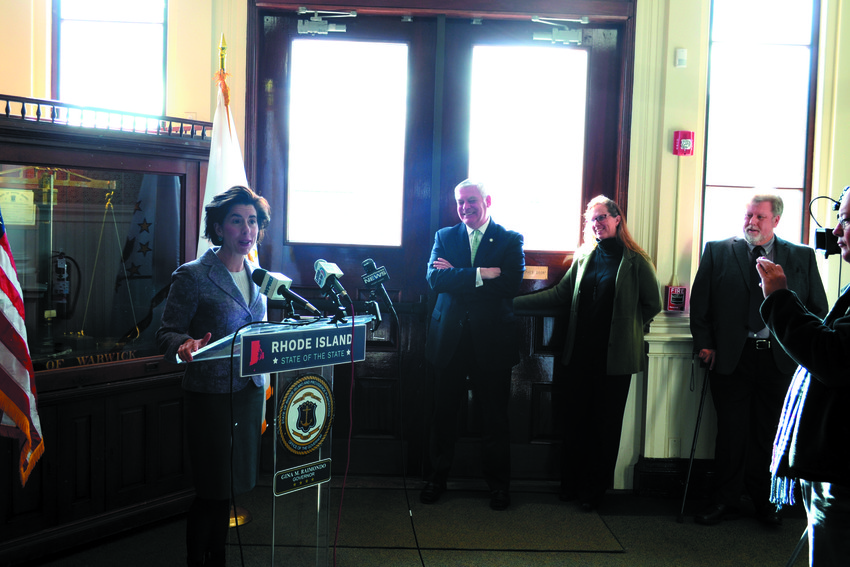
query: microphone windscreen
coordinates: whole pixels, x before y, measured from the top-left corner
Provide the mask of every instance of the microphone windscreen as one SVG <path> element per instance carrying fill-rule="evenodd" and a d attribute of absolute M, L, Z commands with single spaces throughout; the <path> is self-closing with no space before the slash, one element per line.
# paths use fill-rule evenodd
<path fill-rule="evenodd" d="M 262 287 L 265 277 L 269 271 L 261 268 L 258 268 L 253 271 L 252 276 L 252 281 L 257 285 Z"/>

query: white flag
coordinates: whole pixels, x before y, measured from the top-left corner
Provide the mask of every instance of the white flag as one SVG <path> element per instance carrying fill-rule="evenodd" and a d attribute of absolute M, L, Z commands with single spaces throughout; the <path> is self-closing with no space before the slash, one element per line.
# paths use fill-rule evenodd
<path fill-rule="evenodd" d="M 201 201 L 200 220 L 203 228 L 204 207 L 211 202 L 214 196 L 234 186 L 240 185 L 248 187 L 244 164 L 231 112 L 220 83 L 217 96 L 217 105 L 213 123 L 211 146 L 206 183 Z M 201 235 L 199 239 L 197 257 L 201 257 L 209 247 L 208 241 Z M 251 260 L 257 263 L 256 252 L 254 249 Z"/>
<path fill-rule="evenodd" d="M 227 75 L 222 68 L 215 76 L 219 85 L 217 97 L 217 105 L 213 123 L 211 146 L 206 183 L 201 201 L 200 226 L 203 227 L 204 207 L 218 194 L 234 186 L 249 187 L 239 143 L 229 105 L 229 90 L 226 83 Z M 196 258 L 201 257 L 209 248 L 209 241 L 200 234 Z M 269 374 L 263 374 L 265 399 L 269 399 L 272 394 Z M 259 267 L 257 249 L 255 245 L 248 255 L 248 260 Z M 267 425 L 264 418 L 261 431 L 265 431 Z"/>

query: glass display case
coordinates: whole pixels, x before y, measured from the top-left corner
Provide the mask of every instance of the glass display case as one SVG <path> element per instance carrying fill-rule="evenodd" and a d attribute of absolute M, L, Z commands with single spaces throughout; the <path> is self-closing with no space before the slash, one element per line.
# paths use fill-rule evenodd
<path fill-rule="evenodd" d="M 59 102 L 0 95 L 0 207 L 23 295 L 27 338 L 35 370 L 36 400 L 45 450 L 24 487 L 18 478 L 19 454 L 16 439 L 0 438 L 0 510 L 0 554 L 13 563 L 55 550 L 82 544 L 149 522 L 184 512 L 193 495 L 183 437 L 182 368 L 163 359 L 154 341 L 173 270 L 196 252 L 200 214 L 200 188 L 205 185 L 210 149 L 210 123 L 157 116 L 144 130 L 63 122 L 68 107 Z"/>
<path fill-rule="evenodd" d="M 35 371 L 122 361 L 157 355 L 154 336 L 170 283 L 171 274 L 180 263 L 182 181 L 179 176 L 92 169 L 70 169 L 2 164 L 0 168 L 0 203 L 25 302 L 27 334 Z"/>

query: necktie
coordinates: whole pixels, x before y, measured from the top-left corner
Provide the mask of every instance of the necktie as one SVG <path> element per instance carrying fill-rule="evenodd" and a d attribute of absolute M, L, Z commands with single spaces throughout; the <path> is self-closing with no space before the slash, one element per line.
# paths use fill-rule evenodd
<path fill-rule="evenodd" d="M 750 296 L 748 326 L 751 332 L 757 332 L 764 328 L 765 325 L 759 312 L 759 308 L 764 298 L 763 293 L 759 285 L 760 279 L 756 269 L 756 259 L 765 253 L 764 249 L 760 246 L 756 246 L 751 253 L 750 262 Z"/>
<path fill-rule="evenodd" d="M 482 234 L 480 230 L 476 229 L 472 232 L 471 253 L 471 263 L 474 265 L 475 256 L 481 239 Z"/>

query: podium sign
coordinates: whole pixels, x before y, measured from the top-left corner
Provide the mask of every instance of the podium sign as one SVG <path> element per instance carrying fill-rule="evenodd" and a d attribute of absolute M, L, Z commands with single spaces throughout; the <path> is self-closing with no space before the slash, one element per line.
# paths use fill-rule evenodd
<path fill-rule="evenodd" d="M 274 477 L 273 489 L 275 496 L 280 496 L 287 493 L 311 487 L 329 481 L 331 476 L 331 459 L 325 459 L 320 461 L 277 472 Z"/>
<path fill-rule="evenodd" d="M 350 362 L 353 347 L 356 362 L 365 360 L 366 325 L 375 319 L 373 315 L 358 315 L 353 317 L 353 322 L 330 323 L 326 318 L 310 320 L 279 322 L 256 322 L 246 326 L 239 331 L 219 339 L 192 353 L 194 361 L 202 361 L 229 358 L 239 361 L 241 376 L 248 376 L 325 366 Z M 185 364 L 176 354 L 174 360 L 178 364 Z"/>
<path fill-rule="evenodd" d="M 355 319 L 355 325 L 348 324 L 330 325 L 326 323 L 313 323 L 279 332 L 254 334 L 249 331 L 241 336 L 241 372 L 242 376 L 281 372 L 313 367 L 340 364 L 365 360 L 366 324 Z"/>
<path fill-rule="evenodd" d="M 307 379 L 305 371 L 322 378 L 328 385 L 328 398 L 333 388 L 333 366 L 337 364 L 365 360 L 366 325 L 375 319 L 373 315 L 357 315 L 345 322 L 329 322 L 326 318 L 253 323 L 198 350 L 193 355 L 194 361 L 201 361 L 232 358 L 233 370 L 245 376 L 274 374 L 275 408 L 279 408 L 289 387 Z M 327 567 L 331 533 L 330 499 L 331 447 L 330 414 L 327 429 L 318 433 L 318 424 L 307 418 L 313 416 L 304 412 L 295 427 L 306 450 L 299 452 L 278 450 L 278 439 L 273 440 L 274 477 L 271 530 L 271 566 L 275 566 L 275 551 L 279 543 L 300 557 L 286 559 L 287 564 L 313 564 L 317 567 Z M 287 495 L 289 514 L 278 523 L 277 503 L 280 495 Z M 277 432 L 281 423 L 279 414 L 273 430 Z M 307 514 L 294 513 L 290 510 L 310 510 Z M 298 398 L 295 402 L 308 404 L 312 401 Z M 296 410 L 302 411 L 298 404 L 292 403 Z"/>

